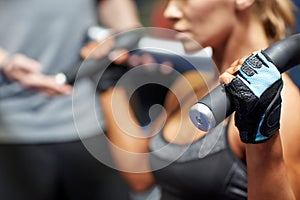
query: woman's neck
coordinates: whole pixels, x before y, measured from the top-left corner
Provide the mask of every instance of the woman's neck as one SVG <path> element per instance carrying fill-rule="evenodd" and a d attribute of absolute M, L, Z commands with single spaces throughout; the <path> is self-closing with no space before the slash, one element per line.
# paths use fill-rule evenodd
<path fill-rule="evenodd" d="M 243 19 L 239 20 L 238 24 L 227 39 L 222 44 L 217 47 L 213 48 L 213 58 L 215 63 L 218 67 L 220 73 L 223 73 L 235 60 L 247 55 L 251 53 L 256 50 L 263 49 L 269 46 L 267 38 L 263 27 L 259 21 L 254 18 L 250 19 L 248 18 L 247 22 L 243 22 Z"/>

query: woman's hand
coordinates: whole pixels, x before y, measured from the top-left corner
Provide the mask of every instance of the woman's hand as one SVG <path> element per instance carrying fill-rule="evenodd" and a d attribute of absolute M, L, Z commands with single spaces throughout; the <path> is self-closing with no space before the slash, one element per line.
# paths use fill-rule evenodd
<path fill-rule="evenodd" d="M 280 94 L 283 84 L 280 74 L 275 65 L 267 59 L 262 52 L 255 52 L 246 58 L 242 58 L 234 62 L 227 71 L 220 76 L 220 82 L 225 84 L 226 91 L 232 95 L 236 109 L 235 120 L 235 124 L 239 130 L 241 140 L 245 143 L 259 143 L 267 140 L 276 133 L 277 133 L 280 127 L 281 96 Z"/>

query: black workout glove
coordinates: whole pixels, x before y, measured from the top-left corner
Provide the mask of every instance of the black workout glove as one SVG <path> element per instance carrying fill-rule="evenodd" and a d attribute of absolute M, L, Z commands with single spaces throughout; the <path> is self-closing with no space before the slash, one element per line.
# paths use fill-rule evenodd
<path fill-rule="evenodd" d="M 100 80 L 98 76 L 97 79 L 97 92 L 101 93 L 112 87 L 114 87 L 122 76 L 129 70 L 129 67 L 127 65 L 123 65 L 117 64 L 112 63 L 106 68 L 104 72 L 100 74 Z"/>
<path fill-rule="evenodd" d="M 281 97 L 280 93 L 282 89 L 283 83 L 279 72 L 272 62 L 269 61 L 262 51 L 260 51 L 255 55 L 251 55 L 246 59 L 237 73 L 235 78 L 228 84 L 225 85 L 227 92 L 232 95 L 236 109 L 235 118 L 235 124 L 239 130 L 241 140 L 245 143 L 259 143 L 265 141 L 274 135 L 280 127 Z"/>

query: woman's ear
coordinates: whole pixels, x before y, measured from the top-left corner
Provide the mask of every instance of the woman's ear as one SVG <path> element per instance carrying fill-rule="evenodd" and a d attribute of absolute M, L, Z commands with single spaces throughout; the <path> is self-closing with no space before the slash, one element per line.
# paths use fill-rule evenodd
<path fill-rule="evenodd" d="M 235 0 L 235 6 L 237 10 L 243 10 L 248 8 L 256 1 L 254 0 Z"/>

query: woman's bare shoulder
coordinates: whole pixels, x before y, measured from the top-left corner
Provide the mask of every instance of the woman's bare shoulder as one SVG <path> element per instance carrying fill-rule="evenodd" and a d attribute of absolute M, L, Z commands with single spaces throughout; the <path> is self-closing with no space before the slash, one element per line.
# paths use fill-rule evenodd
<path fill-rule="evenodd" d="M 290 159 L 292 163 L 296 162 L 300 164 L 300 126 L 300 93 L 299 89 L 286 74 L 283 75 L 284 85 L 282 95 L 282 103 L 281 124 L 280 133 L 282 140 L 283 147 L 286 158 L 285 158 L 288 162 Z"/>
<path fill-rule="evenodd" d="M 298 132 L 299 137 L 300 135 L 300 93 L 299 89 L 285 73 L 283 76 L 284 84 L 284 86 L 281 95 L 282 93 L 282 119 L 281 123 L 282 127 L 281 131 L 289 130 L 291 129 Z"/>

